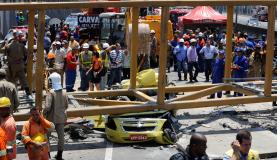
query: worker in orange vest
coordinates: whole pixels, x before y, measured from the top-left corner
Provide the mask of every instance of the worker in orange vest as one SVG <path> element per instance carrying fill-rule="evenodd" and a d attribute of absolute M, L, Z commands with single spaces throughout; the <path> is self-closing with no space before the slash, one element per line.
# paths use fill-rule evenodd
<path fill-rule="evenodd" d="M 47 132 L 54 129 L 54 125 L 53 123 L 48 121 L 40 114 L 39 110 L 35 107 L 32 107 L 30 111 L 30 115 L 31 115 L 30 119 L 24 124 L 22 131 L 22 141 L 26 148 L 28 153 L 29 159 L 30 160 L 49 160 L 49 143 L 47 137 Z"/>
<path fill-rule="evenodd" d="M 1 99 L 0 97 L 0 123 L 1 128 L 5 131 L 6 135 L 7 141 L 7 159 L 9 160 L 16 159 L 16 126 L 15 121 L 13 117 L 10 113 L 11 109 L 10 111 L 11 102 L 10 99 L 6 97 L 2 97 Z"/>
<path fill-rule="evenodd" d="M 6 135 L 4 130 L 0 127 L 0 160 L 7 160 L 7 155 L 6 157 L 7 153 L 6 148 L 7 140 Z"/>

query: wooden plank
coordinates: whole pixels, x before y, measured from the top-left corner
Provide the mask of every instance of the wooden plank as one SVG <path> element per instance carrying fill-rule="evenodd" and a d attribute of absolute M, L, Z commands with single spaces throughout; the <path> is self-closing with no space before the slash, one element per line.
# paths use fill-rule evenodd
<path fill-rule="evenodd" d="M 43 75 L 44 67 L 44 41 L 45 23 L 45 10 L 41 10 L 39 11 L 38 20 L 38 31 L 37 48 L 38 46 L 37 55 L 37 61 L 36 63 L 40 65 L 36 65 L 36 99 L 35 103 L 37 107 L 41 110 L 42 109 L 43 93 L 43 87 L 44 79 Z"/>
<path fill-rule="evenodd" d="M 207 96 L 208 96 L 215 93 L 219 91 L 223 91 L 225 86 L 223 85 L 218 85 L 220 86 L 216 86 L 202 90 L 195 92 L 194 92 L 190 94 L 175 98 L 168 101 L 167 102 L 181 101 L 186 100 L 191 100 L 201 98 Z"/>
<path fill-rule="evenodd" d="M 231 78 L 231 72 L 232 56 L 232 44 L 233 28 L 233 6 L 227 6 L 227 27 L 226 44 L 226 52 L 225 63 L 224 78 Z M 227 81 L 226 81 L 224 82 L 229 82 Z"/>
<path fill-rule="evenodd" d="M 132 25 L 131 42 L 131 68 L 130 85 L 130 89 L 134 89 L 136 88 L 136 84 L 137 68 L 137 60 L 138 42 L 138 24 L 139 12 L 139 8 L 135 7 L 134 6 L 131 10 Z M 125 26 L 128 27 L 130 26 Z"/>
<path fill-rule="evenodd" d="M 197 6 L 200 4 L 203 6 L 210 6 L 243 5 L 262 5 L 266 6 L 273 5 L 277 6 L 277 1 L 275 0 L 263 0 L 265 1 L 257 0 L 197 0 L 197 4 L 194 0 L 158 0 L 160 1 L 152 0 L 147 1 L 141 0 L 139 1 L 100 1 L 78 2 L 41 2 L 35 3 L 37 2 L 15 3 L 1 3 L 0 6 L 0 10 L 23 10 L 40 9 L 38 10 L 45 9 L 68 9 L 91 8 L 95 8 L 118 7 L 143 7 L 147 6 L 158 7 L 162 6 L 166 7 L 179 6 Z"/>
<path fill-rule="evenodd" d="M 143 101 L 156 102 L 156 99 L 153 98 L 140 91 L 134 90 L 133 91 L 134 96 L 138 98 Z"/>
<path fill-rule="evenodd" d="M 265 74 L 265 78 L 264 93 L 265 96 L 269 96 L 271 95 L 272 81 L 272 75 L 273 69 L 272 69 L 274 50 L 274 46 L 275 40 L 274 36 L 275 30 L 275 6 L 268 6 L 268 24 L 267 37 L 266 54 Z"/>
<path fill-rule="evenodd" d="M 116 96 L 132 96 L 133 94 L 131 90 L 124 89 L 121 89 L 117 90 L 113 90 L 97 91 L 93 91 L 87 92 L 87 95 L 92 98 L 97 97 L 101 97 Z M 75 94 L 70 94 L 73 95 Z"/>
<path fill-rule="evenodd" d="M 156 104 L 129 105 L 110 106 L 100 107 L 91 107 L 71 109 L 67 110 L 67 116 L 70 117 L 88 116 L 106 114 L 119 114 L 135 112 L 150 111 L 156 109 L 169 109 L 167 110 L 182 109 L 195 108 L 210 107 L 228 105 L 248 104 L 255 103 L 267 102 L 276 101 L 277 99 L 277 94 L 271 94 L 273 95 L 269 97 L 259 96 L 234 97 L 230 98 L 213 99 L 201 100 L 203 101 L 196 100 L 173 102 L 169 104 L 160 105 Z M 14 117 L 16 121 L 21 121 L 29 119 L 29 115 L 25 113 L 26 114 L 20 114 L 16 113 L 15 112 Z"/>
<path fill-rule="evenodd" d="M 122 105 L 139 104 L 144 104 L 144 102 L 134 101 L 126 101 L 112 100 L 100 99 L 84 98 L 76 98 L 76 101 L 80 102 L 83 105 L 90 105 L 109 106 Z"/>
<path fill-rule="evenodd" d="M 35 12 L 34 10 L 30 10 L 28 16 L 28 49 L 27 66 L 27 75 L 28 85 L 31 92 L 33 89 L 32 83 L 33 81 L 33 54 L 34 38 L 34 32 Z"/>
<path fill-rule="evenodd" d="M 167 27 L 169 16 L 169 7 L 162 7 L 161 24 L 161 29 L 160 34 L 161 32 L 160 38 L 161 36 L 160 44 L 159 63 L 159 71 L 158 84 L 158 88 L 157 103 L 161 105 L 164 104 L 165 95 L 166 77 L 166 69 L 167 61 L 168 43 L 167 37 L 168 31 L 168 27 Z"/>

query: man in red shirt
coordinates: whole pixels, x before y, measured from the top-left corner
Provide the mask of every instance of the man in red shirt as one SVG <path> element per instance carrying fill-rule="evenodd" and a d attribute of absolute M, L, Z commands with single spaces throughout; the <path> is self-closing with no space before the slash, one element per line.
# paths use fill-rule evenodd
<path fill-rule="evenodd" d="M 66 75 L 66 91 L 69 92 L 74 92 L 75 90 L 73 89 L 74 87 L 75 82 L 76 78 L 76 68 L 78 64 L 77 59 L 76 61 L 76 57 L 78 54 L 79 50 L 79 46 L 75 46 L 77 47 L 72 48 L 72 51 L 68 52 L 66 59 L 67 64 L 66 68 L 67 66 Z"/>

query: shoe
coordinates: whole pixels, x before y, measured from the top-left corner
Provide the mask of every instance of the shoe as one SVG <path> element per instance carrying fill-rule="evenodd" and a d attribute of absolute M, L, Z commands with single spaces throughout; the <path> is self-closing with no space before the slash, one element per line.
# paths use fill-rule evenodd
<path fill-rule="evenodd" d="M 194 81 L 197 82 L 199 81 L 195 78 Z"/>
<path fill-rule="evenodd" d="M 182 81 L 180 77 L 179 80 L 180 81 Z"/>
<path fill-rule="evenodd" d="M 191 81 L 190 79 L 189 83 L 193 83 L 192 79 Z"/>
<path fill-rule="evenodd" d="M 210 81 L 206 79 L 205 82 L 209 82 Z"/>

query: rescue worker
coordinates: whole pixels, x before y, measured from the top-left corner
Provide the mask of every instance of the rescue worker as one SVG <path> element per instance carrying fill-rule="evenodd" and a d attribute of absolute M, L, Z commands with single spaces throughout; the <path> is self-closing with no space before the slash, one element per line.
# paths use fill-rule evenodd
<path fill-rule="evenodd" d="M 225 52 L 222 50 L 220 50 L 218 55 L 215 61 L 215 62 L 212 73 L 212 82 L 213 84 L 218 83 L 223 83 L 224 73 L 225 62 L 224 57 Z M 217 98 L 221 98 L 222 96 L 222 92 L 220 91 L 221 92 L 217 92 Z M 215 98 L 215 94 L 213 94 L 209 97 L 211 98 Z"/>
<path fill-rule="evenodd" d="M 57 132 L 58 138 L 58 146 L 57 151 L 58 149 L 57 155 L 55 156 L 57 160 L 62 160 L 62 155 L 64 148 L 64 125 L 66 121 L 66 110 L 68 107 L 68 99 L 65 91 L 63 91 L 61 84 L 61 78 L 59 74 L 55 72 L 54 72 L 48 78 L 52 86 L 52 88 L 46 97 L 46 102 L 44 110 L 44 114 L 47 119 L 48 120 L 54 123 L 56 132 Z"/>
<path fill-rule="evenodd" d="M 21 85 L 23 89 L 24 89 L 27 96 L 31 95 L 31 94 L 27 81 L 25 74 L 25 61 L 27 57 L 27 50 L 23 44 L 18 41 L 18 39 L 14 39 L 9 45 L 8 43 L 6 55 L 7 54 L 8 67 L 10 75 L 10 81 L 16 85 L 17 78 L 18 79 L 19 79 Z"/>
<path fill-rule="evenodd" d="M 170 157 L 170 160 L 208 160 L 209 158 L 207 154 L 206 155 L 207 144 L 207 140 L 205 136 L 199 133 L 193 133 L 190 139 L 190 142 L 186 149 L 180 146 L 179 148 L 179 152 Z"/>
<path fill-rule="evenodd" d="M 62 85 L 63 87 L 63 80 L 65 69 L 65 63 L 67 54 L 65 52 L 61 47 L 61 43 L 58 41 L 57 40 L 56 45 L 57 48 L 54 53 L 55 55 L 55 63 L 54 68 L 57 72 L 58 73 L 61 75 L 61 79 Z"/>
<path fill-rule="evenodd" d="M 66 71 L 66 91 L 69 92 L 74 92 L 75 90 L 73 89 L 74 87 L 75 82 L 76 78 L 76 68 L 78 64 L 77 60 L 76 59 L 77 54 L 78 56 L 79 46 L 75 46 L 77 47 L 71 49 L 73 50 L 69 52 L 66 58 L 67 63 L 65 64 L 67 65 L 66 68 L 67 68 Z"/>
<path fill-rule="evenodd" d="M 238 79 L 234 80 L 237 82 L 242 82 L 244 81 L 243 78 L 246 78 L 248 67 L 248 63 L 247 59 L 244 55 L 244 50 L 241 48 L 237 48 L 235 49 L 236 55 L 234 58 L 233 65 L 232 69 L 233 67 L 233 77 Z M 235 96 L 242 96 L 242 94 L 238 93 L 235 92 Z"/>
<path fill-rule="evenodd" d="M 7 139 L 5 131 L 1 128 L 3 127 L 0 127 L 0 160 L 8 160 L 7 157 L 7 152 L 6 147 L 7 143 Z"/>
<path fill-rule="evenodd" d="M 47 136 L 47 132 L 53 130 L 55 125 L 51 122 L 50 122 L 43 117 L 40 112 L 36 107 L 32 107 L 30 110 L 30 114 L 31 116 L 29 120 L 23 125 L 22 133 L 22 141 L 28 153 L 29 160 L 49 160 L 49 148 Z"/>
<path fill-rule="evenodd" d="M 16 112 L 19 105 L 19 99 L 18 95 L 17 90 L 14 84 L 10 82 L 6 81 L 6 71 L 4 69 L 0 69 L 0 97 L 8 97 L 11 103 L 10 109 L 12 114 L 15 110 Z"/>
<path fill-rule="evenodd" d="M 8 160 L 16 159 L 16 126 L 15 121 L 13 117 L 10 113 L 10 108 L 11 104 L 10 99 L 6 97 L 2 97 L 1 99 L 0 97 L 0 124 L 1 128 L 5 131 L 7 140 L 7 155 L 6 155 Z"/>
<path fill-rule="evenodd" d="M 80 90 L 84 91 L 88 90 L 89 86 L 89 83 L 90 75 L 86 75 L 86 72 L 90 69 L 92 62 L 92 53 L 93 52 L 89 51 L 89 45 L 88 43 L 84 43 L 82 46 L 83 50 L 80 54 L 79 65 L 80 63 L 80 71 L 81 81 Z"/>
<path fill-rule="evenodd" d="M 107 43 L 103 43 L 102 47 L 102 51 L 100 51 L 100 56 L 103 68 L 102 67 L 102 72 L 100 84 L 100 90 L 105 90 L 106 84 L 107 86 L 108 76 L 107 71 L 109 68 L 109 53 L 111 49 L 110 45 Z"/>
<path fill-rule="evenodd" d="M 231 145 L 232 149 L 231 149 L 224 154 L 224 156 L 223 160 L 258 160 L 260 159 L 259 154 L 257 151 L 251 149 L 252 137 L 250 132 L 245 130 L 242 130 L 238 132 L 236 136 L 236 140 L 231 143 Z"/>

